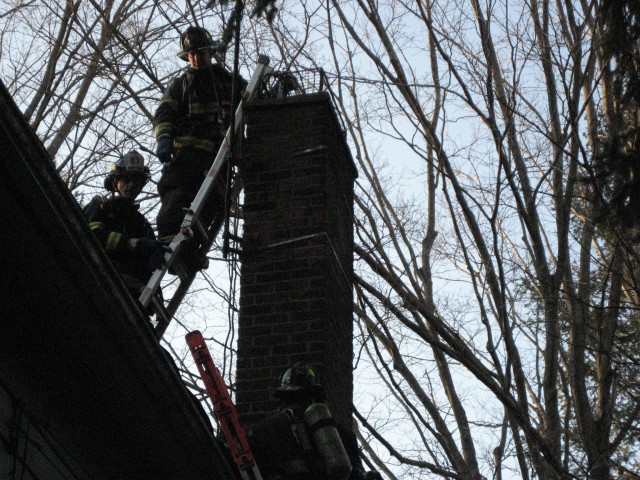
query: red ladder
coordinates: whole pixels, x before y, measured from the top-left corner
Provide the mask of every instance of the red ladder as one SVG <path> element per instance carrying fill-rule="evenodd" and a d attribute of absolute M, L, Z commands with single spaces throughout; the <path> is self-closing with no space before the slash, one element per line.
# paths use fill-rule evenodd
<path fill-rule="evenodd" d="M 201 332 L 196 330 L 186 334 L 186 341 L 196 363 L 200 374 L 205 384 L 206 390 L 212 402 L 216 416 L 228 442 L 234 460 L 244 480 L 263 480 L 247 441 L 244 429 L 239 421 L 235 406 L 230 397 L 227 388 L 218 369 L 214 364 Z"/>

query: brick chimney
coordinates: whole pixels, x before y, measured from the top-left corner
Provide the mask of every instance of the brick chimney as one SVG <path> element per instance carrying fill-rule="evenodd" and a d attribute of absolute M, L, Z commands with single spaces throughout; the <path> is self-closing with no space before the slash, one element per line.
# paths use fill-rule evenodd
<path fill-rule="evenodd" d="M 336 420 L 347 427 L 351 424 L 353 384 L 352 366 L 353 308 L 351 275 L 353 266 L 353 186 L 357 173 L 346 143 L 342 129 L 327 92 L 308 95 L 257 101 L 246 107 L 247 128 L 240 171 L 244 189 L 243 219 L 244 225 L 241 262 L 236 404 L 243 422 L 249 424 L 274 411 L 278 404 L 269 393 L 279 382 L 280 373 L 294 361 L 302 361 L 316 367 L 327 395 L 327 401 Z"/>

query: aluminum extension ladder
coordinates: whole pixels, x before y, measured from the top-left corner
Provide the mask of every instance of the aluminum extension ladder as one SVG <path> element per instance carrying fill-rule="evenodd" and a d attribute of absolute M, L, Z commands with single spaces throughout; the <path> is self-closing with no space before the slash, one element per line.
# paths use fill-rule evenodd
<path fill-rule="evenodd" d="M 200 218 L 206 201 L 213 193 L 216 180 L 226 162 L 231 146 L 232 126 L 234 130 L 234 139 L 241 132 L 243 121 L 243 105 L 254 97 L 260 86 L 264 76 L 272 72 L 273 68 L 268 66 L 270 59 L 264 55 L 259 55 L 257 67 L 236 110 L 234 125 L 229 127 L 221 146 L 204 181 L 186 214 L 179 232 L 174 238 L 169 246 L 170 251 L 165 254 L 165 264 L 162 268 L 155 270 L 139 298 L 142 305 L 146 308 L 151 304 L 156 316 L 156 322 L 155 332 L 158 339 L 162 337 L 193 281 L 197 272 L 183 267 L 180 263 L 179 258 L 180 249 L 187 240 L 198 239 L 198 254 L 205 256 L 214 242 L 224 222 L 224 212 L 218 212 L 210 225 L 204 225 Z M 170 298 L 164 299 L 157 293 L 163 279 L 170 267 L 177 274 L 178 284 L 175 288 Z M 227 188 L 233 188 L 230 184 Z"/>

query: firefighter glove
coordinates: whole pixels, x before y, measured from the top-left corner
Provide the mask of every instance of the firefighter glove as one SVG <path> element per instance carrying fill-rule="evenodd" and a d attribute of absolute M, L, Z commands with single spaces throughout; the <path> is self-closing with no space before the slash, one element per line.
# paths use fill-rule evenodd
<path fill-rule="evenodd" d="M 173 140 L 169 135 L 161 135 L 157 140 L 157 144 L 156 153 L 158 158 L 161 163 L 171 163 L 173 154 L 174 153 Z"/>
<path fill-rule="evenodd" d="M 151 271 L 161 268 L 164 265 L 165 261 L 164 257 L 166 253 L 170 251 L 169 247 L 154 239 L 143 237 L 138 240 L 136 247 L 136 251 L 140 253 L 140 255 L 147 258 L 148 265 Z"/>

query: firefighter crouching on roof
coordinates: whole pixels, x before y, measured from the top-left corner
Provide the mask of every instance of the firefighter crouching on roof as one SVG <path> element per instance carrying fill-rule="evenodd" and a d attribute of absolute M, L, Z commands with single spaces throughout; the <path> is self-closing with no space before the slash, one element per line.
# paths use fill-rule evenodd
<path fill-rule="evenodd" d="M 334 422 L 328 408 L 324 403 L 324 389 L 319 382 L 318 374 L 311 366 L 296 362 L 282 374 L 280 386 L 275 390 L 275 395 L 282 403 L 277 412 L 247 429 L 247 438 L 257 465 L 265 480 L 383 480 L 378 472 L 364 472 L 355 435 Z"/>
<path fill-rule="evenodd" d="M 154 270 L 164 265 L 164 255 L 167 249 L 157 240 L 150 224 L 139 211 L 139 205 L 134 202 L 150 178 L 150 172 L 144 163 L 144 158 L 136 150 L 132 150 L 115 162 L 104 181 L 104 188 L 113 194 L 108 197 L 97 194 L 83 210 L 93 232 L 105 249 L 107 254 L 134 298 L 138 298 Z"/>
<path fill-rule="evenodd" d="M 203 28 L 191 26 L 181 35 L 179 58 L 189 62 L 189 67 L 183 74 L 172 80 L 164 92 L 154 116 L 153 122 L 157 145 L 156 152 L 159 160 L 164 164 L 162 176 L 158 184 L 161 206 L 157 218 L 158 237 L 161 241 L 168 244 L 178 232 L 185 214 L 184 209 L 190 206 L 216 156 L 228 127 L 231 114 L 233 76 L 221 65 L 212 61 L 218 43 L 212 39 L 211 34 Z M 222 169 L 215 187 L 214 200 L 205 206 L 202 218 L 208 226 L 215 215 L 224 205 L 224 182 L 227 170 Z M 194 259 L 196 270 L 206 267 L 206 258 Z M 246 85 L 245 81 L 238 76 L 237 99 Z"/>

